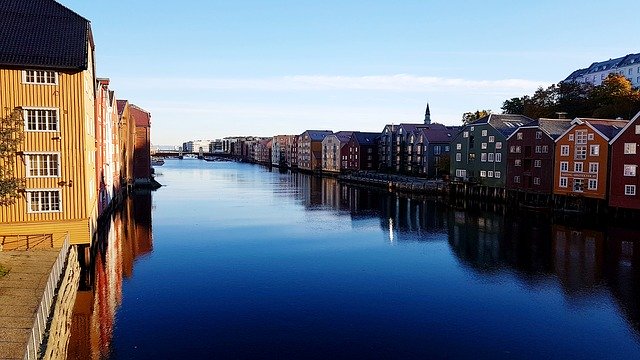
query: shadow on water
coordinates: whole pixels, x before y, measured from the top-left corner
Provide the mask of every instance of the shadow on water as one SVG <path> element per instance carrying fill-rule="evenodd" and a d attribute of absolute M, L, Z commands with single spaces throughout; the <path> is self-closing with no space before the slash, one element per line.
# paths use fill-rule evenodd
<path fill-rule="evenodd" d="M 151 217 L 152 196 L 150 191 L 136 191 L 124 201 L 123 206 L 115 211 L 110 218 L 102 223 L 96 238 L 94 249 L 91 249 L 91 260 L 83 267 L 80 288 L 77 295 L 72 322 L 68 359 L 100 359 L 109 358 L 111 351 L 111 345 L 117 312 L 122 300 L 122 281 L 133 276 L 135 260 L 153 252 Z"/>

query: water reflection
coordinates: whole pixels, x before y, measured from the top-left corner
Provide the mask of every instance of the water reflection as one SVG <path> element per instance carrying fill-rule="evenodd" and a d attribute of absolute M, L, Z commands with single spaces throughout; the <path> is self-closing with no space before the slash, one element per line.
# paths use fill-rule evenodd
<path fill-rule="evenodd" d="M 152 196 L 150 192 L 137 192 L 125 200 L 122 208 L 114 213 L 99 231 L 95 247 L 91 252 L 93 256 L 89 266 L 84 268 L 85 274 L 77 295 L 72 322 L 68 359 L 101 359 L 108 358 L 110 354 L 116 313 L 122 302 L 122 289 L 123 279 L 132 278 L 135 260 L 153 251 L 151 216 Z"/>

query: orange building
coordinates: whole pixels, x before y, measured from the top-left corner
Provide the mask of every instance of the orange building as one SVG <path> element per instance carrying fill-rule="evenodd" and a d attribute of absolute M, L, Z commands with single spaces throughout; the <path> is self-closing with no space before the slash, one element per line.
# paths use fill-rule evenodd
<path fill-rule="evenodd" d="M 592 119 L 588 118 L 576 118 L 571 123 L 571 127 L 556 139 L 554 170 L 554 195 L 578 196 L 603 200 L 607 198 L 609 158 L 609 141 L 627 124 L 627 120 Z"/>

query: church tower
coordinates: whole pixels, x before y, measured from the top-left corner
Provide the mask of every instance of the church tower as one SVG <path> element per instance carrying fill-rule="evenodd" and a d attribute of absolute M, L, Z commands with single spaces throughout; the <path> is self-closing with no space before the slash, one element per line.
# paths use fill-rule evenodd
<path fill-rule="evenodd" d="M 429 107 L 429 103 L 427 103 L 427 105 L 425 115 L 424 124 L 427 125 L 431 123 L 430 111 Z"/>

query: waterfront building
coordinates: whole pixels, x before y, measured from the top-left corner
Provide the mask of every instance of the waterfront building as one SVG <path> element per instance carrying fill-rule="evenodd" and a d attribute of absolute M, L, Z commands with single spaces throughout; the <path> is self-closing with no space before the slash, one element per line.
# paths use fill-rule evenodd
<path fill-rule="evenodd" d="M 611 164 L 609 169 L 611 185 L 609 192 L 609 206 L 616 207 L 640 210 L 640 194 L 638 191 L 640 187 L 638 168 L 640 165 L 640 112 L 616 135 L 610 140 L 611 154 Z"/>
<path fill-rule="evenodd" d="M 571 127 L 556 139 L 554 170 L 554 194 L 568 196 L 603 200 L 607 198 L 608 186 L 607 181 L 609 165 L 609 142 L 627 125 L 628 120 L 593 119 L 587 118 L 575 118 L 571 123 Z"/>
<path fill-rule="evenodd" d="M 343 169 L 348 171 L 371 170 L 377 170 L 378 166 L 378 141 L 380 138 L 380 133 L 364 132 L 354 132 L 345 146 L 346 159 L 343 160 Z"/>
<path fill-rule="evenodd" d="M 571 119 L 548 119 L 542 118 L 528 123 L 519 128 L 507 138 L 507 170 L 506 185 L 508 190 L 551 195 L 553 193 L 554 179 L 550 170 L 554 167 L 555 153 L 555 140 L 571 126 Z"/>
<path fill-rule="evenodd" d="M 135 125 L 134 133 L 133 152 L 133 169 L 134 185 L 141 185 L 145 186 L 151 183 L 151 167 L 150 142 L 151 114 L 143 109 L 131 103 L 130 108 L 130 112 L 132 119 L 132 125 Z"/>
<path fill-rule="evenodd" d="M 298 168 L 302 170 L 312 171 L 321 170 L 322 164 L 322 141 L 327 136 L 333 133 L 331 130 L 308 130 L 299 135 L 297 153 Z"/>
<path fill-rule="evenodd" d="M 298 166 L 298 146 L 300 138 L 300 136 L 293 136 L 291 145 L 290 150 L 287 150 L 290 152 L 290 156 L 288 162 L 289 166 L 292 168 L 297 168 Z"/>
<path fill-rule="evenodd" d="M 322 170 L 329 172 L 340 172 L 343 167 L 346 167 L 348 153 L 345 147 L 354 132 L 352 131 L 340 131 L 326 136 L 322 141 Z"/>
<path fill-rule="evenodd" d="M 224 141 L 221 139 L 215 139 L 210 142 L 209 145 L 208 149 L 204 149 L 208 152 L 212 154 L 220 154 L 225 153 L 224 150 Z"/>
<path fill-rule="evenodd" d="M 396 134 L 396 125 L 389 124 L 384 127 L 381 133 L 380 138 L 378 144 L 379 170 L 386 171 L 392 170 L 396 168 L 395 144 Z"/>
<path fill-rule="evenodd" d="M 182 147 L 183 152 L 188 153 L 200 153 L 209 152 L 212 141 L 210 140 L 191 140 L 193 141 L 188 141 L 184 143 L 183 144 L 183 149 Z"/>
<path fill-rule="evenodd" d="M 277 135 L 273 137 L 272 143 L 272 147 L 271 164 L 274 166 L 279 166 L 286 167 L 290 166 L 291 156 L 291 148 L 293 140 L 296 135 Z"/>
<path fill-rule="evenodd" d="M 270 164 L 271 162 L 272 140 L 269 138 L 263 138 L 253 143 L 254 151 L 254 157 L 253 161 L 262 164 Z"/>
<path fill-rule="evenodd" d="M 133 187 L 134 181 L 133 163 L 134 155 L 135 123 L 131 116 L 130 105 L 127 100 L 116 100 L 116 103 L 118 115 L 119 158 L 120 168 L 117 177 L 118 178 L 122 189 L 129 189 Z"/>
<path fill-rule="evenodd" d="M 588 83 L 595 85 L 600 85 L 605 78 L 611 73 L 615 73 L 626 76 L 635 88 L 640 86 L 640 53 L 636 53 L 613 59 L 593 63 L 587 68 L 576 70 L 567 77 L 564 81 L 570 81 Z"/>
<path fill-rule="evenodd" d="M 3 243 L 25 241 L 31 245 L 61 246 L 68 233 L 72 244 L 89 244 L 96 225 L 97 209 L 95 114 L 94 102 L 96 81 L 95 74 L 94 45 L 90 21 L 54 1 L 31 1 L 5 0 L 0 2 L 0 18 L 2 22 L 0 41 L 0 78 L 2 82 L 0 89 L 0 116 L 20 115 L 24 120 L 24 139 L 16 156 L 9 165 L 13 174 L 26 180 L 24 186 L 15 203 L 0 207 L 1 230 L 0 239 Z"/>
<path fill-rule="evenodd" d="M 98 217 L 103 214 L 120 190 L 120 182 L 118 178 L 120 165 L 119 150 L 118 115 L 115 95 L 114 91 L 109 89 L 110 80 L 106 78 L 99 78 L 97 82 L 95 99 L 96 161 L 98 205 Z"/>
<path fill-rule="evenodd" d="M 449 173 L 449 163 L 450 145 L 451 141 L 459 131 L 460 127 L 442 125 L 437 123 L 430 123 L 427 125 L 418 127 L 410 139 L 409 146 L 411 150 L 409 163 L 413 174 L 430 178 L 434 178 L 442 175 L 442 172 Z"/>
<path fill-rule="evenodd" d="M 507 137 L 517 130 L 521 126 L 534 120 L 522 115 L 500 114 L 490 114 L 467 125 L 457 134 L 451 142 L 450 163 L 450 177 L 456 181 L 471 183 L 494 188 L 504 188 L 506 184 L 505 179 L 506 175 Z"/>

